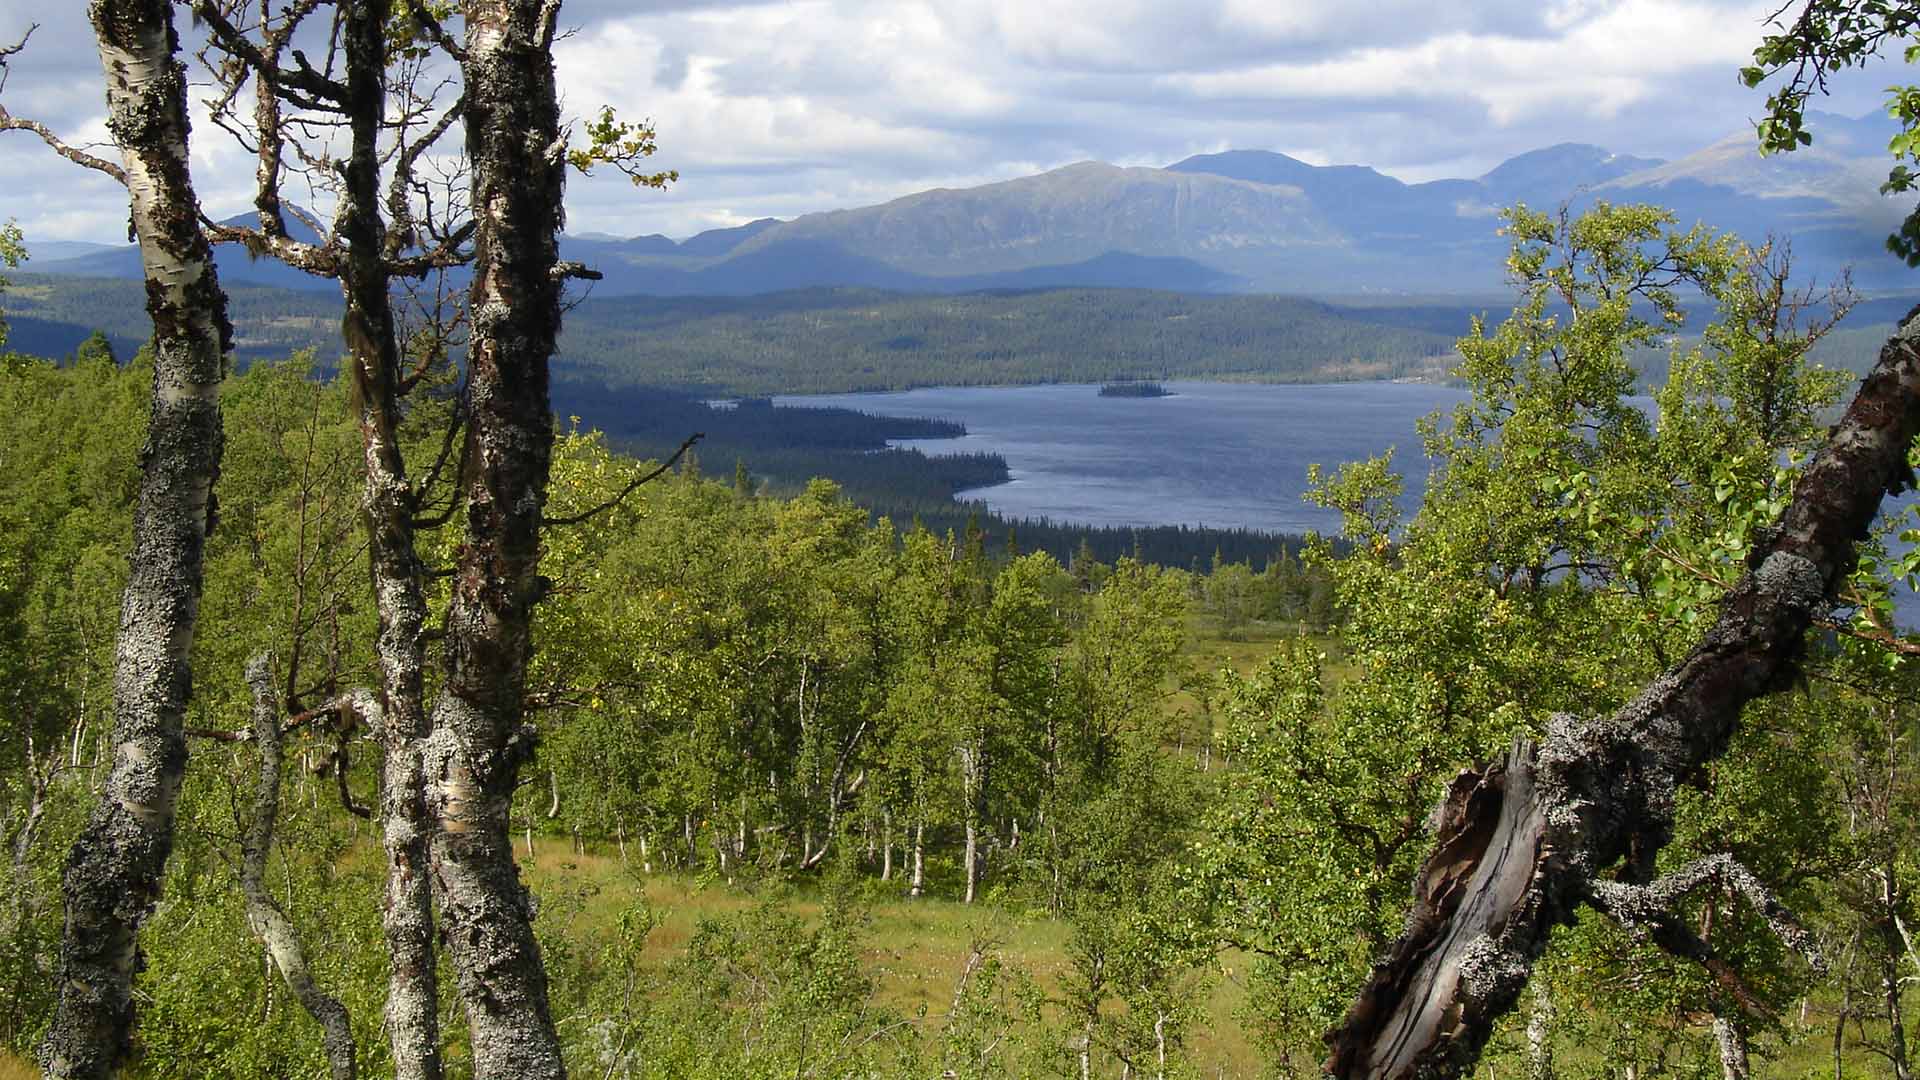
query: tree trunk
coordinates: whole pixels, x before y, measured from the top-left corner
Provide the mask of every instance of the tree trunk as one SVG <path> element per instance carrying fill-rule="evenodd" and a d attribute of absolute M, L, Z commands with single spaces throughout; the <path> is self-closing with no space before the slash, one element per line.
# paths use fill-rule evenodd
<path fill-rule="evenodd" d="M 466 139 L 476 231 L 470 302 L 469 384 L 463 477 L 465 534 L 455 558 L 445 636 L 446 680 L 433 711 L 428 760 L 429 803 L 438 823 L 431 839 L 436 894 L 471 1033 L 475 1080 L 549 1080 L 565 1076 L 539 948 L 531 924 L 535 909 L 513 859 L 508 818 L 519 769 L 532 754 L 535 731 L 521 721 L 534 608 L 549 584 L 536 572 L 553 434 L 547 368 L 561 320 L 557 246 L 565 163 L 551 53 L 557 1 L 467 0 L 464 60 Z"/>
<path fill-rule="evenodd" d="M 1166 1013 L 1162 1011 L 1156 1013 L 1154 1029 L 1156 1060 L 1156 1080 L 1166 1080 L 1167 1054 L 1167 1042 L 1165 1033 Z"/>
<path fill-rule="evenodd" d="M 893 843 L 892 820 L 890 808 L 882 807 L 882 871 L 881 878 L 883 882 L 891 880 L 893 867 Z"/>
<path fill-rule="evenodd" d="M 352 138 L 335 228 L 348 247 L 340 271 L 345 310 L 342 326 L 365 468 L 362 500 L 378 626 L 376 654 L 380 668 L 383 712 L 381 821 L 387 868 L 382 921 L 390 958 L 385 1024 L 394 1058 L 396 1080 L 439 1080 L 443 1070 L 439 1037 L 426 784 L 422 744 L 429 732 L 424 693 L 426 603 L 423 566 L 417 554 L 414 520 L 419 501 L 411 489 L 397 431 L 400 420 L 400 358 L 385 263 L 386 229 L 378 209 L 380 169 L 379 140 L 385 105 L 387 3 L 383 0 L 356 0 L 346 6 L 346 81 Z"/>
<path fill-rule="evenodd" d="M 1528 1080 L 1555 1080 L 1551 1037 L 1554 1018 L 1554 1006 L 1550 990 L 1543 980 L 1534 980 L 1533 1000 L 1526 1028 L 1526 1036 L 1528 1047 Z"/>
<path fill-rule="evenodd" d="M 970 803 L 966 817 L 965 830 L 964 872 L 965 876 L 964 903 L 971 904 L 975 901 L 979 872 L 978 828 Z"/>
<path fill-rule="evenodd" d="M 205 542 L 214 518 L 213 490 L 224 439 L 218 397 L 232 335 L 189 173 L 187 87 L 169 5 L 163 0 L 94 0 L 89 9 L 106 78 L 109 130 L 122 150 L 133 226 L 138 235 L 154 337 L 154 389 L 135 515 L 132 552 L 115 655 L 113 768 L 103 793 L 69 855 L 63 880 L 66 914 L 61 951 L 60 999 L 41 1052 L 51 1077 L 105 1077 L 115 1070 L 127 1054 L 133 1018 L 131 980 L 141 964 L 135 933 L 158 899 L 166 859 L 172 846 L 176 799 L 188 756 L 181 723 L 192 690 L 188 656 L 196 624 Z"/>
<path fill-rule="evenodd" d="M 265 947 L 273 967 L 277 968 L 295 999 L 322 1028 L 322 1042 L 333 1080 L 354 1080 L 356 1075 L 355 1044 L 348 1011 L 339 1000 L 323 991 L 313 977 L 297 931 L 264 883 L 279 811 L 282 759 L 280 717 L 268 658 L 263 654 L 250 661 L 245 675 L 253 697 L 252 734 L 258 748 L 259 770 L 253 817 L 242 840 L 241 887 L 246 900 L 249 925 Z"/>
<path fill-rule="evenodd" d="M 964 903 L 974 903 L 981 876 L 981 856 L 979 838 L 984 810 L 986 769 L 984 748 L 973 746 L 959 749 L 963 801 L 964 851 Z"/>
<path fill-rule="evenodd" d="M 1887 918 L 1884 928 L 1884 960 L 1881 980 L 1884 1006 L 1889 1024 L 1887 1056 L 1893 1071 L 1894 1080 L 1911 1080 L 1912 1075 L 1908 1058 L 1904 1026 L 1901 963 L 1903 957 L 1900 939 L 1892 919 Z M 1892 867 L 1887 867 L 1887 877 L 1891 881 Z M 1893 901 L 1890 888 L 1887 900 Z"/>
<path fill-rule="evenodd" d="M 1716 1002 L 1712 1028 L 1723 1071 L 1723 1080 L 1751 1080 L 1752 1075 L 1747 1037 L 1733 1002 Z"/>
<path fill-rule="evenodd" d="M 1854 940 L 1850 941 L 1838 980 L 1842 993 L 1842 999 L 1835 1015 L 1833 1034 L 1831 1042 L 1831 1055 L 1835 1080 L 1844 1080 L 1844 1059 L 1845 1027 L 1852 1014 L 1853 964 L 1855 948 L 1858 942 L 1857 930 Z"/>
<path fill-rule="evenodd" d="M 1571 921 L 1601 875 L 1627 856 L 1629 876 L 1643 875 L 1670 836 L 1675 786 L 1723 753 L 1746 702 L 1792 683 L 1807 631 L 1855 564 L 1854 539 L 1866 535 L 1884 494 L 1913 485 L 1906 455 L 1920 426 L 1920 308 L 1903 320 L 1820 454 L 1807 466 L 1779 523 L 1757 536 L 1747 573 L 1723 600 L 1717 620 L 1694 649 L 1611 718 L 1554 717 L 1542 743 L 1519 742 L 1503 762 L 1463 774 L 1453 782 L 1438 812 L 1435 846 L 1416 879 L 1414 908 L 1402 933 L 1340 1025 L 1329 1034 L 1328 1073 L 1341 1077 L 1457 1077 L 1473 1066 L 1499 1017 L 1513 1006 L 1554 927 Z"/>
<path fill-rule="evenodd" d="M 921 897 L 924 892 L 924 833 L 925 825 L 923 817 L 915 823 L 912 856 L 912 868 L 909 895 L 913 897 Z"/>

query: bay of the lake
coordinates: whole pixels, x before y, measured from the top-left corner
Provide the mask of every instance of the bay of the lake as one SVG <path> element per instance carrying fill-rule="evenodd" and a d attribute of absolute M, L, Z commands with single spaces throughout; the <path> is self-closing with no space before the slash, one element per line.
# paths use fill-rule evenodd
<path fill-rule="evenodd" d="M 1101 397 L 1098 385 L 1066 384 L 1011 387 L 943 387 L 897 392 L 779 397 L 780 405 L 846 407 L 883 415 L 934 417 L 959 421 L 969 430 L 964 438 L 902 441 L 929 454 L 993 452 L 1007 459 L 1011 482 L 966 492 L 1004 516 L 1113 526 L 1183 524 L 1282 532 L 1338 532 L 1339 516 L 1303 500 L 1309 463 L 1332 466 L 1396 448 L 1395 464 L 1408 480 L 1403 508 L 1417 507 L 1426 471 L 1414 422 L 1435 410 L 1449 410 L 1467 398 L 1462 390 L 1408 382 L 1295 385 L 1168 382 L 1164 397 Z"/>

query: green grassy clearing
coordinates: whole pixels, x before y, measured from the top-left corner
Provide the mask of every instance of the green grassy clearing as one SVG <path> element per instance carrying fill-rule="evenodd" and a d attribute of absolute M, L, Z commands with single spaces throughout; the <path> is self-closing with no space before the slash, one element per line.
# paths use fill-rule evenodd
<path fill-rule="evenodd" d="M 903 885 L 874 882 L 869 890 L 862 936 L 863 969 L 874 982 L 876 1004 L 898 1015 L 942 1017 L 951 1006 L 958 981 L 976 941 L 989 941 L 1007 965 L 1027 975 L 1048 995 L 1057 996 L 1070 965 L 1068 949 L 1070 926 L 1040 913 L 992 903 L 969 905 L 938 897 L 906 898 Z M 810 923 L 821 918 L 823 903 L 813 882 L 745 887 L 673 873 L 645 873 L 631 848 L 626 861 L 603 845 L 591 842 L 584 853 L 574 851 L 570 839 L 534 836 L 534 860 L 526 861 L 524 839 L 519 846 L 524 874 L 551 917 L 564 921 L 567 936 L 579 942 L 612 932 L 620 912 L 644 901 L 658 916 L 643 953 L 643 964 L 662 970 L 682 952 L 701 920 L 738 914 L 770 898 Z M 1206 1021 L 1189 1042 L 1203 1076 L 1250 1077 L 1258 1074 L 1259 1058 L 1235 1014 L 1245 1000 L 1243 958 L 1227 953 L 1207 986 Z"/>

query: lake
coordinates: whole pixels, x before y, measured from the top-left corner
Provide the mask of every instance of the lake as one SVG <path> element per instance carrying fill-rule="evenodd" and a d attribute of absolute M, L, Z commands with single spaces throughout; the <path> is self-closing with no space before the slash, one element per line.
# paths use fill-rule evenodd
<path fill-rule="evenodd" d="M 1314 529 L 1330 535 L 1340 529 L 1339 515 L 1304 502 L 1307 467 L 1314 462 L 1329 466 L 1396 448 L 1395 462 L 1407 480 L 1402 510 L 1417 508 L 1427 470 L 1414 424 L 1436 410 L 1450 410 L 1468 398 L 1461 390 L 1422 384 L 1384 383 L 1293 385 L 1166 382 L 1170 396 L 1155 398 L 1100 397 L 1096 384 L 921 389 L 899 392 L 780 397 L 779 404 L 838 406 L 886 415 L 939 417 L 964 423 L 970 434 L 960 439 L 902 441 L 928 453 L 997 452 L 1007 460 L 1012 481 L 966 493 L 1002 515 L 1112 526 L 1182 524 L 1299 533 Z M 1920 627 L 1920 594 L 1896 592 L 1898 623 Z"/>
<path fill-rule="evenodd" d="M 1098 385 L 1076 384 L 1011 387 L 932 388 L 900 392 L 780 397 L 778 404 L 840 406 L 886 415 L 939 417 L 964 423 L 970 433 L 964 438 L 899 442 L 933 454 L 994 451 L 1007 459 L 1012 481 L 965 493 L 1004 515 L 1112 526 L 1182 524 L 1288 532 L 1338 532 L 1339 515 L 1304 502 L 1308 464 L 1330 465 L 1398 448 L 1395 461 L 1408 475 L 1407 507 L 1417 505 L 1426 470 L 1415 428 L 1416 419 L 1466 400 L 1463 391 L 1423 384 L 1367 383 L 1292 385 L 1167 382 L 1169 396 L 1154 398 L 1100 397 Z"/>

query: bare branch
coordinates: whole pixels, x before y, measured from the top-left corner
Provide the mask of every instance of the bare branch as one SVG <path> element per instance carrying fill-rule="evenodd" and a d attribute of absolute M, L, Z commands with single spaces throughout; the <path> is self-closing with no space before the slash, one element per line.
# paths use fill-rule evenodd
<path fill-rule="evenodd" d="M 0 92 L 4 90 L 10 71 L 8 60 L 25 49 L 31 37 L 39 28 L 39 23 L 31 23 L 16 42 L 9 46 L 0 46 Z"/>
<path fill-rule="evenodd" d="M 466 58 L 465 50 L 442 26 L 425 5 L 416 0 L 406 0 L 406 5 L 409 16 L 425 31 L 429 39 L 451 58 L 457 61 L 464 62 Z"/>
<path fill-rule="evenodd" d="M 253 814 L 242 840 L 241 885 L 246 898 L 249 927 L 265 947 L 295 998 L 322 1028 L 322 1040 L 334 1080 L 352 1080 L 356 1077 L 355 1044 L 348 1012 L 338 999 L 326 993 L 314 979 L 297 931 L 269 890 L 265 878 L 278 816 L 282 761 L 281 736 L 269 659 L 262 653 L 247 664 L 247 680 L 253 693 L 252 732 L 259 749 L 259 772 Z"/>
<path fill-rule="evenodd" d="M 76 164 L 103 173 L 122 185 L 128 184 L 126 174 L 120 165 L 95 156 L 68 144 L 58 137 L 44 123 L 12 115 L 4 106 L 0 104 L 0 130 L 25 130 L 36 134 L 58 155 Z"/>
<path fill-rule="evenodd" d="M 562 518 L 541 518 L 542 527 L 564 527 L 582 523 L 617 506 L 636 489 L 666 473 L 698 442 L 704 438 L 704 433 L 694 433 L 680 445 L 671 457 L 654 469 L 636 478 L 612 498 L 582 513 Z"/>
<path fill-rule="evenodd" d="M 1588 902 L 1637 936 L 1645 937 L 1673 955 L 1699 963 L 1743 1009 L 1762 1020 L 1774 1020 L 1773 1010 L 1756 996 L 1730 964 L 1688 927 L 1679 903 L 1705 885 L 1717 885 L 1740 895 L 1765 921 L 1785 946 L 1805 957 L 1815 971 L 1825 971 L 1826 963 L 1815 939 L 1792 913 L 1758 877 L 1728 854 L 1722 853 L 1698 860 L 1672 874 L 1644 886 L 1611 881 L 1594 881 Z"/>

